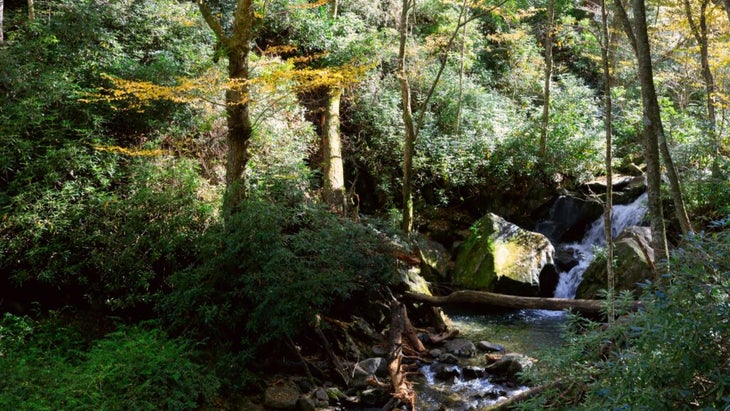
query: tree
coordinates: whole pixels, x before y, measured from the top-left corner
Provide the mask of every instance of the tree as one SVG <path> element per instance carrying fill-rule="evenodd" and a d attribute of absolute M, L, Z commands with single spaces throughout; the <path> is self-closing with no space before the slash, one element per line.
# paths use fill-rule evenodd
<path fill-rule="evenodd" d="M 548 11 L 547 9 L 548 17 L 547 26 L 545 32 L 545 73 L 543 98 L 544 98 L 541 122 L 541 132 L 539 153 L 540 157 L 544 158 L 547 152 L 547 141 L 549 129 L 550 86 L 551 82 L 553 61 L 552 55 L 553 51 L 552 39 L 554 27 L 555 0 L 549 0 Z"/>
<path fill-rule="evenodd" d="M 401 93 L 402 114 L 405 130 L 405 141 L 402 172 L 403 170 L 402 197 L 403 202 L 402 221 L 401 228 L 405 233 L 410 233 L 412 229 L 414 212 L 413 207 L 412 179 L 413 169 L 413 159 L 416 136 L 412 107 L 411 94 L 411 90 L 407 74 L 406 45 L 408 37 L 408 17 L 411 10 L 416 3 L 412 0 L 403 0 L 399 26 L 399 33 L 400 37 L 398 61 L 398 75 Z"/>
<path fill-rule="evenodd" d="M 0 43 L 1 45 L 4 41 L 3 20 L 4 14 L 4 0 L 0 0 Z"/>
<path fill-rule="evenodd" d="M 324 199 L 332 208 L 344 214 L 347 212 L 345 190 L 344 170 L 342 152 L 342 145 L 340 131 L 340 102 L 342 94 L 342 88 L 334 86 L 328 89 L 326 107 L 324 113 L 324 124 L 322 134 L 323 163 L 324 173 Z"/>
<path fill-rule="evenodd" d="M 608 297 L 609 304 L 608 321 L 613 322 L 615 318 L 614 306 L 615 274 L 613 269 L 614 247 L 612 232 L 613 192 L 613 177 L 612 164 L 613 160 L 612 149 L 612 109 L 610 57 L 609 52 L 611 45 L 608 27 L 608 16 L 605 1 L 601 1 L 600 10 L 601 18 L 599 39 L 601 50 L 601 58 L 603 73 L 604 115 L 606 143 L 606 151 L 605 158 L 607 195 L 604 207 L 604 233 L 606 241 L 606 258 Z"/>
<path fill-rule="evenodd" d="M 643 111 L 643 150 L 647 167 L 648 205 L 652 235 L 653 247 L 657 260 L 669 258 L 662 204 L 660 193 L 661 185 L 659 146 L 660 135 L 663 133 L 659 106 L 654 83 L 651 55 L 647 29 L 645 6 L 644 0 L 632 0 L 634 18 L 632 24 L 622 0 L 614 0 L 620 21 L 634 51 L 638 65 L 638 74 L 641 91 Z"/>
<path fill-rule="evenodd" d="M 226 92 L 226 104 L 228 131 L 227 138 L 228 149 L 226 161 L 226 192 L 224 202 L 224 211 L 233 212 L 240 206 L 245 197 L 245 185 L 244 176 L 245 168 L 250 157 L 248 150 L 250 140 L 253 133 L 253 128 L 250 114 L 249 77 L 249 61 L 250 47 L 254 34 L 254 13 L 253 0 L 238 0 L 236 6 L 230 26 L 230 33 L 226 32 L 220 18 L 214 15 L 208 3 L 204 0 L 198 0 L 198 6 L 206 22 L 215 34 L 228 60 L 228 75 L 231 82 Z"/>

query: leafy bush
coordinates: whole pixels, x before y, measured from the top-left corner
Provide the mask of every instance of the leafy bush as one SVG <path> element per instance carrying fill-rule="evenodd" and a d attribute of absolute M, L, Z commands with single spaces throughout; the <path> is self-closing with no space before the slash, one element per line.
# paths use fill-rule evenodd
<path fill-rule="evenodd" d="M 218 387 L 218 381 L 201 366 L 191 362 L 190 346 L 183 341 L 170 339 L 158 329 L 148 329 L 138 326 L 124 326 L 95 342 L 87 342 L 80 330 L 60 325 L 54 321 L 39 323 L 28 318 L 6 314 L 0 323 L 0 368 L 4 372 L 0 387 L 0 408 L 19 410 L 97 410 L 194 410 L 210 402 Z"/>
<path fill-rule="evenodd" d="M 250 197 L 240 213 L 228 218 L 225 225 L 214 227 L 201 243 L 209 244 L 198 265 L 172 276 L 172 291 L 161 301 L 160 312 L 173 328 L 193 337 L 207 340 L 219 353 L 230 352 L 242 362 L 268 342 L 280 342 L 287 336 L 294 336 L 314 321 L 317 314 L 327 315 L 333 309 L 343 310 L 341 303 L 355 294 L 374 297 L 383 285 L 388 284 L 393 275 L 393 260 L 383 252 L 383 238 L 367 227 L 339 218 L 322 208 L 304 205 L 288 208 Z M 223 368 L 229 369 L 231 364 L 223 364 Z"/>
<path fill-rule="evenodd" d="M 9 200 L 4 206 L 4 217 L 0 224 L 0 271 L 20 287 L 32 288 L 38 286 L 54 291 L 61 301 L 36 293 L 38 301 L 49 303 L 78 303 L 84 301 L 116 308 L 130 307 L 140 303 L 150 303 L 153 295 L 163 289 L 166 277 L 176 270 L 185 267 L 195 255 L 198 237 L 207 227 L 214 215 L 214 205 L 199 198 L 201 182 L 191 162 L 166 158 L 148 159 L 121 158 L 116 154 L 67 143 L 59 148 L 50 148 L 23 171 L 14 182 L 29 182 L 22 190 L 11 185 Z"/>
<path fill-rule="evenodd" d="M 583 332 L 571 335 L 568 347 L 548 360 L 543 378 L 562 381 L 561 389 L 568 388 L 569 394 L 552 397 L 546 395 L 530 405 L 563 407 L 567 405 L 560 400 L 589 409 L 724 409 L 730 406 L 730 325 L 727 318 L 730 306 L 730 232 L 725 219 L 725 230 L 712 235 L 699 235 L 686 238 L 681 248 L 674 251 L 669 264 L 671 272 L 661 283 L 648 285 L 642 297 L 644 308 L 637 312 L 627 312 L 607 329 L 589 320 L 576 320 Z"/>

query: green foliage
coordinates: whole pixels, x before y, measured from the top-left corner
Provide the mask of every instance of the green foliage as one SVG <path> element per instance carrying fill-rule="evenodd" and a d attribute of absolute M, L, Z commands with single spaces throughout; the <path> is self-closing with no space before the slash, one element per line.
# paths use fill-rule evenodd
<path fill-rule="evenodd" d="M 392 258 L 385 253 L 384 238 L 369 228 L 335 216 L 325 209 L 304 205 L 289 208 L 250 197 L 240 213 L 229 217 L 225 226 L 213 227 L 201 243 L 209 245 L 198 265 L 175 275 L 171 280 L 172 291 L 160 303 L 160 312 L 174 329 L 182 330 L 197 338 L 205 338 L 220 351 L 231 350 L 245 359 L 268 342 L 281 342 L 285 336 L 294 336 L 314 321 L 317 314 L 326 315 L 336 307 L 341 312 L 343 302 L 354 295 L 375 296 L 381 288 L 392 280 L 394 268 Z"/>
<path fill-rule="evenodd" d="M 549 394 L 534 402 L 531 406 L 552 407 L 578 406 L 582 409 L 723 409 L 730 406 L 730 324 L 726 318 L 730 307 L 730 232 L 725 221 L 724 230 L 712 235 L 699 235 L 685 238 L 681 248 L 673 252 L 669 265 L 671 272 L 661 283 L 648 285 L 642 297 L 643 309 L 636 312 L 628 312 L 625 305 L 622 316 L 607 328 L 586 319 L 574 319 L 574 333 L 570 336 L 568 346 L 547 360 L 542 378 L 549 380 L 562 380 L 561 389 L 568 389 L 568 394 L 553 397 Z"/>
<path fill-rule="evenodd" d="M 198 237 L 207 227 L 213 215 L 214 205 L 198 198 L 201 182 L 191 162 L 167 158 L 120 159 L 118 155 L 85 146 L 66 144 L 59 147 L 50 147 L 18 175 L 6 193 L 7 203 L 3 205 L 4 217 L 0 223 L 0 270 L 21 288 L 39 285 L 56 290 L 58 302 L 51 297 L 36 296 L 43 303 L 44 298 L 50 297 L 48 303 L 87 301 L 113 308 L 130 307 L 138 303 L 149 303 L 153 295 L 164 287 L 165 278 L 176 270 L 186 266 L 194 256 Z M 27 184 L 24 187 L 16 187 L 15 184 Z"/>
<path fill-rule="evenodd" d="M 81 329 L 65 326 L 55 321 L 37 322 L 29 318 L 6 314 L 0 322 L 0 367 L 5 375 L 0 383 L 0 407 L 4 409 L 25 410 L 99 410 L 192 410 L 209 403 L 218 388 L 218 381 L 201 366 L 192 362 L 189 343 L 168 338 L 162 331 L 138 326 L 123 326 L 99 340 L 91 342 L 83 336 Z"/>

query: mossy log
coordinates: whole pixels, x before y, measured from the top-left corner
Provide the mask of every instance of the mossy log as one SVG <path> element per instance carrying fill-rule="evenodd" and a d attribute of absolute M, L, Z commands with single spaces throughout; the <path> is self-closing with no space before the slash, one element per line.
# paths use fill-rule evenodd
<path fill-rule="evenodd" d="M 557 310 L 571 309 L 579 313 L 596 316 L 601 314 L 603 301 L 597 300 L 573 299 L 528 297 L 499 294 L 487 292 L 470 290 L 457 291 L 445 296 L 431 296 L 413 293 L 406 293 L 406 297 L 411 300 L 430 304 L 438 306 L 462 304 L 475 304 L 518 309 L 527 308 L 534 309 Z M 638 308 L 639 304 L 637 301 L 634 308 Z"/>

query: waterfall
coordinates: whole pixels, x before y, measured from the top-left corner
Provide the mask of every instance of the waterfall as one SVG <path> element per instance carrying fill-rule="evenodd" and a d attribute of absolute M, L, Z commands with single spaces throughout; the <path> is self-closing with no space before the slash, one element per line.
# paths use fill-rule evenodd
<path fill-rule="evenodd" d="M 560 272 L 559 281 L 554 293 L 555 298 L 574 298 L 583 274 L 594 258 L 594 247 L 605 246 L 604 220 L 602 215 L 591 226 L 584 236 L 581 242 L 563 246 L 572 251 L 574 258 L 579 263 L 567 272 Z M 612 238 L 614 238 L 627 227 L 640 224 L 647 211 L 647 194 L 645 193 L 632 203 L 625 205 L 617 205 L 613 207 L 612 222 Z"/>

